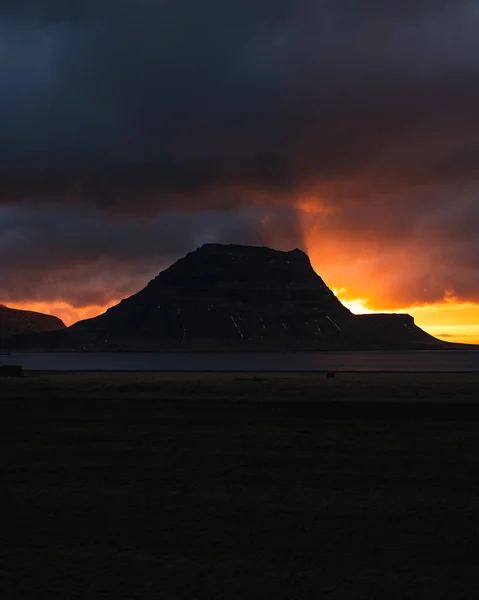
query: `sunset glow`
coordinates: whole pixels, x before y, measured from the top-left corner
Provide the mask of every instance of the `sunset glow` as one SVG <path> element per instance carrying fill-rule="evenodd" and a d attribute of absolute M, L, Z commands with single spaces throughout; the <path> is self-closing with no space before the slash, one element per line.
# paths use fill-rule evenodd
<path fill-rule="evenodd" d="M 436 280 L 437 269 L 443 265 L 428 260 L 423 237 L 403 239 L 396 242 L 381 231 L 368 231 L 368 221 L 364 219 L 363 227 L 355 226 L 349 231 L 342 229 L 338 232 L 338 225 L 344 217 L 330 204 L 326 203 L 317 195 L 298 202 L 301 211 L 306 250 L 311 258 L 312 266 L 348 309 L 355 314 L 376 313 L 407 313 L 414 317 L 416 324 L 432 335 L 446 341 L 458 343 L 479 344 L 479 303 L 461 300 L 451 289 L 441 289 Z M 439 296 L 438 301 L 423 301 L 428 295 Z"/>
<path fill-rule="evenodd" d="M 344 290 L 333 290 L 343 304 L 355 314 L 364 314 L 377 312 L 386 313 L 405 313 L 414 317 L 415 323 L 431 335 L 449 342 L 469 344 L 479 344 L 479 304 L 445 302 L 433 305 L 398 307 L 388 310 L 373 310 L 364 299 L 348 300 L 349 294 Z"/>
<path fill-rule="evenodd" d="M 432 335 L 449 342 L 472 344 L 479 344 L 479 304 L 454 302 L 450 301 L 431 305 L 383 308 L 376 309 L 368 303 L 368 299 L 356 298 L 344 288 L 332 288 L 335 294 L 349 310 L 356 314 L 363 314 L 379 312 L 386 313 L 407 313 L 414 317 L 416 324 Z M 10 307 L 26 310 L 31 310 L 57 316 L 68 326 L 80 320 L 94 317 L 101 314 L 121 300 L 101 306 L 96 305 L 77 308 L 63 302 L 10 303 Z"/>
<path fill-rule="evenodd" d="M 479 303 L 463 301 L 451 290 L 444 290 L 439 300 L 435 302 L 423 302 L 424 290 L 418 287 L 415 269 L 423 269 L 420 255 L 412 242 L 395 247 L 391 244 L 384 252 L 382 237 L 361 238 L 361 233 L 354 231 L 337 233 L 335 225 L 336 210 L 315 196 L 310 196 L 298 203 L 305 248 L 314 269 L 323 279 L 345 306 L 355 314 L 376 313 L 407 313 L 414 317 L 416 324 L 432 335 L 446 341 L 460 343 L 479 344 Z M 106 293 L 102 295 L 109 300 L 105 303 L 77 306 L 67 301 L 46 301 L 3 302 L 11 307 L 41 312 L 57 316 L 68 326 L 80 320 L 95 317 L 142 288 L 142 282 L 131 285 L 121 297 L 114 297 L 114 291 L 105 284 Z M 267 215 L 262 217 L 260 222 L 266 239 L 271 220 Z M 273 246 L 287 246 L 282 239 L 280 230 L 277 236 L 267 242 Z M 117 266 L 119 281 L 121 274 L 121 265 Z M 406 278 L 413 273 L 410 283 Z M 97 286 L 101 287 L 100 279 L 96 281 Z"/>
<path fill-rule="evenodd" d="M 120 301 L 120 298 L 117 302 L 113 302 L 110 304 L 100 306 L 96 305 L 81 307 L 76 307 L 64 302 L 44 302 L 38 301 L 36 302 L 8 303 L 9 308 L 34 311 L 58 317 L 68 326 L 80 320 L 91 318 L 103 313 L 109 308 Z"/>

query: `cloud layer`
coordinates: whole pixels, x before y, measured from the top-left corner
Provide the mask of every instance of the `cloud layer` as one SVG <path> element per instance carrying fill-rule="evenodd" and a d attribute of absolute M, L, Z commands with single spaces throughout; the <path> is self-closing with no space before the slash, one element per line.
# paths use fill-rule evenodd
<path fill-rule="evenodd" d="M 183 0 L 97 0 L 71 4 L 54 0 L 17 0 L 0 4 L 0 67 L 4 75 L 0 84 L 0 301 L 61 298 L 74 304 L 101 303 L 131 293 L 170 261 L 207 240 L 310 248 L 325 279 L 371 297 L 376 305 L 434 302 L 448 294 L 479 303 L 479 195 L 479 1 L 445 1 L 263 0 L 234 2 Z"/>
<path fill-rule="evenodd" d="M 10 208 L 0 207 L 0 297 L 6 303 L 49 301 L 65 301 L 75 307 L 108 304 L 139 290 L 162 269 L 201 244 L 209 242 L 267 245 L 282 249 L 290 249 L 290 244 L 304 246 L 302 227 L 296 211 L 288 207 L 270 212 L 258 210 L 214 211 L 210 210 L 197 213 L 170 213 L 147 219 L 137 218 L 111 220 L 108 216 L 74 208 L 51 209 L 47 211 L 34 207 Z"/>

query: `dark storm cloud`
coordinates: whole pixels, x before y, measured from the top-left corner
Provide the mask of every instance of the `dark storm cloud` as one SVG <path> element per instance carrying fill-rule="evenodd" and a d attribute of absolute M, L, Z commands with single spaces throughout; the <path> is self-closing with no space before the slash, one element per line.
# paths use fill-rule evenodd
<path fill-rule="evenodd" d="M 477 8 L 476 2 L 395 2 L 391 3 L 313 0 L 261 2 L 180 1 L 89 2 L 78 5 L 43 1 L 2 3 L 4 56 L 2 70 L 8 74 L 1 89 L 1 200 L 78 200 L 109 208 L 127 208 L 132 199 L 143 199 L 136 209 L 159 210 L 179 201 L 192 206 L 194 192 L 249 185 L 279 195 L 336 177 L 351 177 L 381 160 L 382 173 L 376 177 L 403 180 L 476 178 L 479 124 Z M 420 169 L 411 148 L 430 142 L 428 158 Z"/>

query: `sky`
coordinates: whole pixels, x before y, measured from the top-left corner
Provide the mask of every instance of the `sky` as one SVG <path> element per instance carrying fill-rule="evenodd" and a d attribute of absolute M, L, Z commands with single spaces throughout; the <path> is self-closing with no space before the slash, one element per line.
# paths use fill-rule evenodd
<path fill-rule="evenodd" d="M 309 253 L 314 268 L 345 303 L 357 311 L 407 311 L 427 330 L 447 340 L 479 343 L 479 27 L 479 0 L 230 0 L 85 0 L 73 3 L 56 0 L 3 0 L 0 10 L 0 303 L 57 314 L 68 323 L 96 314 L 138 290 L 173 261 L 205 242 L 267 245 L 286 250 L 298 247 Z"/>

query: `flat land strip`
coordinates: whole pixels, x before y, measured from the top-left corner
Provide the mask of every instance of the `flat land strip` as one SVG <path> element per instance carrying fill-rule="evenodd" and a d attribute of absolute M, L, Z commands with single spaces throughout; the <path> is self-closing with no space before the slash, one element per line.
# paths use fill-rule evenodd
<path fill-rule="evenodd" d="M 6 450 L 1 454 L 3 511 L 1 584 L 4 598 L 169 598 L 382 599 L 449 598 L 477 600 L 479 583 L 479 423 L 474 414 L 478 400 L 479 374 L 338 374 L 330 380 L 323 374 L 280 374 L 55 373 L 0 380 L 0 427 Z"/>

